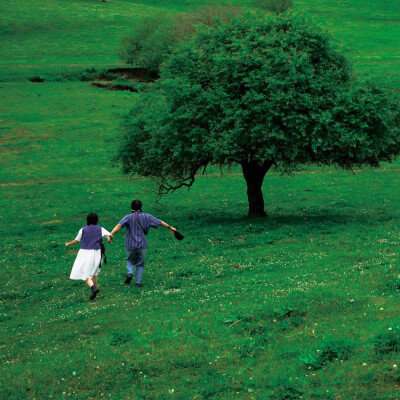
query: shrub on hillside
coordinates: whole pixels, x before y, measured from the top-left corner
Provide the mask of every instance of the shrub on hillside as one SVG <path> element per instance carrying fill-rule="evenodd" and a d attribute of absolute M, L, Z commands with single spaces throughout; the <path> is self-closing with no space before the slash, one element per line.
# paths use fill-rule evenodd
<path fill-rule="evenodd" d="M 289 9 L 293 8 L 293 0 L 255 0 L 255 7 L 267 10 L 275 13 L 278 15 L 288 10 Z"/>
<path fill-rule="evenodd" d="M 195 30 L 195 26 L 199 25 L 203 25 L 211 27 L 214 26 L 217 19 L 223 22 L 227 22 L 234 16 L 239 15 L 242 11 L 240 7 L 235 6 L 231 6 L 212 4 L 214 5 L 206 5 L 202 6 L 195 10 L 190 13 L 186 13 L 186 18 L 190 21 L 194 32 Z"/>
<path fill-rule="evenodd" d="M 93 81 L 97 79 L 101 79 L 108 74 L 107 71 L 98 70 L 92 66 L 91 68 L 87 68 L 83 70 L 68 72 L 57 73 L 56 75 L 48 78 L 49 81 L 64 82 L 75 82 L 80 81 L 85 82 L 89 82 Z"/>
<path fill-rule="evenodd" d="M 173 29 L 172 19 L 169 17 L 159 15 L 139 19 L 130 34 L 122 39 L 119 49 L 119 56 L 124 62 L 145 68 L 150 72 L 154 72 L 158 71 L 159 66 L 163 60 L 164 55 L 168 53 L 170 46 L 174 46 L 177 42 L 177 38 Z"/>
<path fill-rule="evenodd" d="M 27 79 L 31 82 L 37 83 L 35 82 L 41 82 L 41 83 L 46 81 L 46 78 L 42 76 L 34 75 L 36 76 L 32 76 Z"/>
<path fill-rule="evenodd" d="M 171 52 L 173 47 L 194 35 L 198 26 L 213 26 L 217 18 L 222 21 L 226 22 L 233 16 L 239 14 L 240 10 L 238 7 L 214 5 L 216 6 L 204 6 L 189 13 L 181 13 L 173 16 L 159 15 L 152 16 L 139 19 L 135 24 L 133 30 L 121 40 L 118 52 L 120 59 L 129 64 L 142 67 L 147 69 L 149 73 L 156 73 L 162 63 Z"/>

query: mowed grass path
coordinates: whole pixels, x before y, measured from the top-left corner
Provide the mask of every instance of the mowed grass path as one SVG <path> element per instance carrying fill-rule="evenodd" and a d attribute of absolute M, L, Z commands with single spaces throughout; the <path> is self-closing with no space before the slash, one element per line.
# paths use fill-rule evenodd
<path fill-rule="evenodd" d="M 1 191 L 0 318 L 2 333 L 0 340 L 0 398 L 21 399 L 233 399 L 393 399 L 398 399 L 400 337 L 398 312 L 400 221 L 399 161 L 352 174 L 338 170 L 308 168 L 290 177 L 274 172 L 267 174 L 264 186 L 268 219 L 245 219 L 247 205 L 243 178 L 237 169 L 200 176 L 191 191 L 178 192 L 156 203 L 153 183 L 147 180 L 132 181 L 122 176 L 110 161 L 118 144 L 121 117 L 129 110 L 131 93 L 102 91 L 82 82 L 28 83 L 25 78 L 38 72 L 53 74 L 72 70 L 55 64 L 46 69 L 46 63 L 97 65 L 119 63 L 113 51 L 122 21 L 156 11 L 161 2 L 68 2 L 36 1 L 29 6 L 3 1 L 2 26 L 12 26 L 1 39 L 5 53 L 1 89 Z M 102 226 L 110 230 L 129 210 L 130 201 L 137 196 L 144 200 L 145 210 L 179 228 L 186 237 L 179 243 L 163 229 L 152 230 L 143 290 L 124 286 L 125 261 L 122 233 L 107 248 L 109 261 L 100 275 L 100 296 L 90 303 L 84 283 L 67 280 L 78 248 L 64 248 L 64 243 L 74 238 L 89 211 L 98 212 Z M 340 10 L 323 1 L 310 3 L 298 2 L 332 23 L 337 35 L 360 52 L 356 66 L 374 76 L 383 74 L 398 87 L 396 31 L 399 12 L 394 1 L 378 7 L 372 2 L 344 2 Z M 168 9 L 170 13 L 196 3 L 176 1 Z"/>

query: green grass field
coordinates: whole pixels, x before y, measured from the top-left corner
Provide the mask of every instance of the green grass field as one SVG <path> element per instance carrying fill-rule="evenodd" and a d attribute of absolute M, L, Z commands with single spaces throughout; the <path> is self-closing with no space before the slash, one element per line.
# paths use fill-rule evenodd
<path fill-rule="evenodd" d="M 177 13 L 203 3 L 199 0 L 145 1 L 33 0 L 29 2 L 0 2 L 1 50 L 0 100 L 1 124 L 0 216 L 2 244 L 0 278 L 0 399 L 232 399 L 282 400 L 287 399 L 400 399 L 399 247 L 400 243 L 400 160 L 377 169 L 356 170 L 353 174 L 334 169 L 308 168 L 289 177 L 269 172 L 263 185 L 268 219 L 245 219 L 247 208 L 245 181 L 238 170 L 214 171 L 199 177 L 192 190 L 173 193 L 157 204 L 152 181 L 125 178 L 110 162 L 117 148 L 121 117 L 129 111 L 133 93 L 97 90 L 87 82 L 50 79 L 40 84 L 27 81 L 31 76 L 61 77 L 93 67 L 101 69 L 121 64 L 114 50 L 134 19 L 157 12 Z M 296 8 L 306 8 L 329 25 L 335 36 L 347 46 L 358 72 L 400 88 L 400 7 L 397 1 L 342 1 L 339 6 L 325 0 L 295 2 Z M 162 228 L 151 232 L 143 289 L 125 286 L 124 236 L 121 232 L 107 249 L 108 263 L 99 275 L 101 293 L 90 303 L 85 283 L 67 280 L 79 247 L 64 248 L 84 224 L 87 212 L 98 212 L 101 225 L 110 230 L 128 212 L 132 198 L 142 198 L 145 210 L 179 229 L 186 237 L 179 243 Z"/>

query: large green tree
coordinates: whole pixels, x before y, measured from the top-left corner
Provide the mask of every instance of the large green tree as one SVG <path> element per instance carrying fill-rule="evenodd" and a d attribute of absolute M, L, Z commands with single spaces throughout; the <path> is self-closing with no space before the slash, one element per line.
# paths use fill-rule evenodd
<path fill-rule="evenodd" d="M 378 166 L 381 161 L 391 161 L 400 151 L 398 106 L 385 91 L 355 79 L 350 65 L 340 47 L 323 27 L 307 15 L 290 11 L 276 16 L 249 13 L 235 18 L 226 24 L 220 23 L 201 32 L 189 42 L 179 46 L 164 64 L 155 90 L 136 97 L 134 106 L 127 119 L 126 129 L 117 157 L 126 173 L 152 177 L 158 182 L 160 194 L 185 186 L 192 186 L 197 173 L 209 165 L 240 165 L 246 182 L 250 216 L 265 216 L 262 186 L 266 172 L 273 166 L 289 174 L 301 165 L 313 163 L 320 165 L 335 165 L 348 169 L 365 165 Z"/>

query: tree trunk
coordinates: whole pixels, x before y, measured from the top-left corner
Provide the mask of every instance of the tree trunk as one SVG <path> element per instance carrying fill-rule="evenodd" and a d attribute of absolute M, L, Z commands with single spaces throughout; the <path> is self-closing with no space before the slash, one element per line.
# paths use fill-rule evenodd
<path fill-rule="evenodd" d="M 243 174 L 247 184 L 247 193 L 249 205 L 249 211 L 248 216 L 253 217 L 263 217 L 267 216 L 267 215 L 264 209 L 264 201 L 262 191 L 262 186 L 265 175 L 272 166 L 272 162 L 266 162 L 261 165 L 255 162 L 251 162 L 249 163 L 243 163 L 242 166 Z"/>

